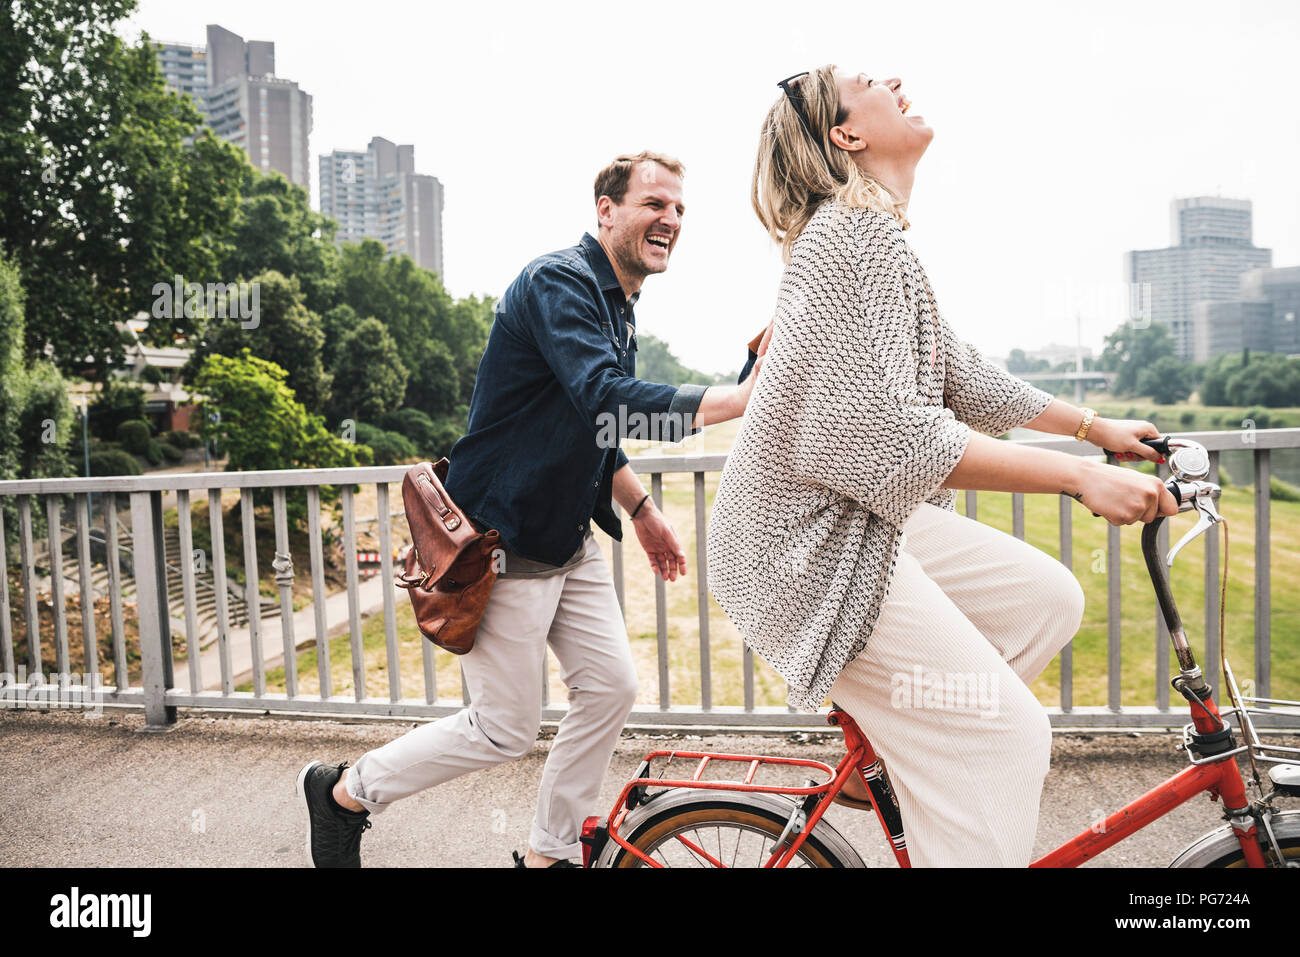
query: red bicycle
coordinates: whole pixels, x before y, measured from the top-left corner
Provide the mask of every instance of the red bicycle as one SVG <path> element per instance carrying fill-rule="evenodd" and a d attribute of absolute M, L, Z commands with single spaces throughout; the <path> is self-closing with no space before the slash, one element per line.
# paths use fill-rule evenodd
<path fill-rule="evenodd" d="M 827 722 L 842 729 L 847 753 L 835 768 L 815 760 L 687 751 L 653 750 L 621 792 L 608 818 L 589 817 L 582 829 L 585 867 L 689 866 L 736 867 L 865 867 L 861 857 L 823 816 L 852 774 L 859 774 L 900 867 L 910 867 L 901 815 L 886 772 L 867 738 L 848 715 L 833 706 Z M 1224 587 L 1227 573 L 1226 525 L 1216 509 L 1221 487 L 1208 481 L 1209 455 L 1199 443 L 1169 436 L 1144 441 L 1167 457 L 1172 475 L 1165 483 L 1183 511 L 1196 510 L 1199 520 L 1162 561 L 1156 541 L 1163 515 L 1143 527 L 1142 551 L 1180 667 L 1171 685 L 1188 701 L 1191 720 L 1184 728 L 1182 744 L 1191 766 L 1031 864 L 1035 867 L 1073 867 L 1082 864 L 1198 794 L 1221 800 L 1226 824 L 1200 837 L 1175 857 L 1171 867 L 1300 867 L 1300 810 L 1278 811 L 1273 805 L 1280 796 L 1300 797 L 1300 749 L 1261 742 L 1251 715 L 1285 715 L 1300 718 L 1300 703 L 1242 695 L 1225 656 L 1221 664 L 1232 707 L 1221 712 L 1193 655 L 1169 586 L 1168 569 L 1183 546 L 1215 525 L 1225 524 Z M 818 775 L 800 787 L 757 783 L 763 769 L 794 767 Z M 705 770 L 719 765 L 744 769 L 741 780 L 707 780 Z M 677 759 L 695 763 L 687 778 L 671 778 L 663 772 Z M 1236 757 L 1246 755 L 1256 796 L 1252 801 Z M 1229 717 L 1237 716 L 1243 743 L 1238 745 Z M 1268 791 L 1258 768 L 1267 763 Z M 666 762 L 658 773 L 651 773 L 655 761 Z"/>

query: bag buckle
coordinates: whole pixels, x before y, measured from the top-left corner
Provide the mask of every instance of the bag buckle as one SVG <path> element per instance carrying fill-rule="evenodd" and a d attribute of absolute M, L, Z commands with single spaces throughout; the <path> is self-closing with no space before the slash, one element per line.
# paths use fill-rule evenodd
<path fill-rule="evenodd" d="M 427 590 L 429 583 L 433 576 L 434 569 L 421 575 L 408 576 L 403 568 L 396 576 L 394 583 L 397 587 L 409 589 L 419 587 Z M 416 561 L 416 568 L 419 572 L 421 565 L 418 551 L 412 544 L 399 558 L 404 567 L 408 558 L 413 555 Z"/>
<path fill-rule="evenodd" d="M 409 577 L 403 573 L 398 575 L 395 584 L 397 587 L 409 589 L 418 587 L 427 590 L 428 584 L 432 577 L 432 572 L 416 577 Z"/>

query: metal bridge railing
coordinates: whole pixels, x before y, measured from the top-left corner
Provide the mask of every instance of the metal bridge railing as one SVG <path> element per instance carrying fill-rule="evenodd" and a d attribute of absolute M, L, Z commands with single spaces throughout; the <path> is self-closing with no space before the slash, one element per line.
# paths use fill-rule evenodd
<path fill-rule="evenodd" d="M 0 706 L 31 698 L 39 689 L 16 668 L 13 612 L 22 611 L 26 675 L 37 675 L 50 663 L 64 691 L 86 690 L 69 667 L 68 603 L 64 594 L 64 547 L 73 547 L 80 593 L 82 677 L 100 672 L 94 605 L 91 538 L 104 540 L 112 656 L 112 682 L 94 690 L 98 701 L 143 708 L 149 724 L 174 722 L 178 707 L 351 715 L 432 717 L 455 712 L 467 701 L 462 681 L 459 700 L 438 695 L 438 668 L 455 667 L 454 660 L 422 641 L 419 667 L 400 662 L 396 608 L 407 600 L 393 585 L 393 517 L 402 515 L 389 487 L 402 481 L 405 466 L 344 469 L 217 473 L 0 482 L 0 500 L 16 500 L 16 543 L 0 549 Z M 658 702 L 635 709 L 630 724 L 819 726 L 825 718 L 755 700 L 756 662 L 747 647 L 738 653 L 740 704 L 718 704 L 709 615 L 716 607 L 707 591 L 707 477 L 723 469 L 725 454 L 632 457 L 634 470 L 650 477 L 652 498 L 662 508 L 665 474 L 693 477 L 693 530 L 677 528 L 684 543 L 694 537 L 694 594 L 699 692 L 691 704 L 673 703 L 667 585 L 656 577 L 654 595 Z M 1059 701 L 1045 702 L 1055 726 L 1175 726 L 1186 721 L 1181 701 L 1170 711 L 1169 642 L 1158 614 L 1153 615 L 1155 681 L 1148 704 L 1122 705 L 1121 528 L 1106 526 L 1107 632 L 1107 704 L 1087 707 L 1075 705 L 1073 646 L 1060 655 Z M 1273 656 L 1270 584 L 1270 452 L 1300 447 L 1300 429 L 1254 430 L 1244 443 L 1242 431 L 1186 433 L 1211 451 L 1211 479 L 1217 481 L 1222 452 L 1249 452 L 1254 482 L 1254 695 L 1269 697 Z M 383 616 L 386 695 L 367 695 L 357 543 L 358 523 L 374 522 L 382 565 L 374 611 Z M 200 648 L 197 610 L 192 507 L 206 501 L 217 622 L 214 648 Z M 233 628 L 226 596 L 229 559 L 224 541 L 222 494 L 231 490 L 239 493 L 247 628 Z M 176 674 L 164 539 L 164 497 L 174 495 L 177 509 L 185 659 L 182 681 Z M 1204 538 L 1204 649 L 1199 662 L 1213 684 L 1219 675 L 1218 538 Z M 255 508 L 270 501 L 280 619 L 264 623 L 260 600 Z M 344 540 L 332 543 L 345 562 L 345 587 L 332 601 L 326 590 L 326 543 L 322 535 L 322 488 L 337 489 Z M 47 528 L 59 529 L 68 502 L 75 515 L 75 541 L 56 536 L 46 570 L 39 567 L 33 515 L 44 515 Z M 330 657 L 331 627 L 347 630 L 352 693 L 335 693 Z M 134 617 L 124 604 L 118 528 L 120 514 L 129 516 L 135 587 Z M 291 554 L 288 496 L 306 494 L 306 556 Z M 1058 495 L 1059 559 L 1072 566 L 1074 502 Z M 619 601 L 627 617 L 625 562 L 621 543 L 612 542 L 612 572 Z M 299 658 L 314 639 L 317 693 L 301 692 Z M 304 556 L 312 603 L 295 616 L 292 587 Z M 1022 443 L 1081 455 L 1097 451 L 1070 439 Z M 1025 538 L 1025 495 L 1012 495 L 1012 534 Z M 266 674 L 278 657 L 284 663 L 283 692 L 268 692 Z M 374 487 L 375 518 L 357 517 L 357 494 Z M 41 604 L 52 610 L 52 662 L 39 624 Z M 979 494 L 964 492 L 966 515 L 978 518 Z M 544 718 L 556 721 L 565 711 L 546 699 Z M 10 596 L 10 570 L 16 557 L 18 595 Z M 236 679 L 251 678 L 251 691 L 236 691 Z M 1234 566 L 1244 570 L 1250 563 L 1237 551 Z M 5 542 L 4 513 L 0 510 L 0 542 Z"/>

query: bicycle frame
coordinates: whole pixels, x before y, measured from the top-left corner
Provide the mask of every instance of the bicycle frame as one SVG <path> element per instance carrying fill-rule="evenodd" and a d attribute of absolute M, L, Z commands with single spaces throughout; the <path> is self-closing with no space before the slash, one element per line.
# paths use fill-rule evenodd
<path fill-rule="evenodd" d="M 852 774 L 859 773 L 899 866 L 910 867 L 899 807 L 881 764 L 867 738 L 849 715 L 832 706 L 827 722 L 843 729 L 846 752 L 836 768 L 812 760 L 686 751 L 651 751 L 635 777 L 623 788 L 608 819 L 607 836 L 644 863 L 654 867 L 664 866 L 628 842 L 618 830 L 650 787 L 763 792 L 799 799 L 792 803 L 791 818 L 764 867 L 787 867 Z M 1226 713 L 1240 716 L 1246 733 L 1246 746 L 1234 748 L 1230 731 L 1195 660 L 1170 590 L 1167 571 L 1155 541 L 1164 519 L 1163 515 L 1143 528 L 1143 553 L 1181 670 L 1172 685 L 1188 700 L 1192 720 L 1183 733 L 1192 765 L 1032 863 L 1031 867 L 1077 867 L 1202 792 L 1224 803 L 1224 817 L 1230 822 L 1248 867 L 1266 867 L 1243 777 L 1234 757 L 1252 747 L 1253 730 L 1244 703 Z M 1182 546 L 1221 519 L 1213 505 L 1219 486 L 1201 480 L 1209 470 L 1205 450 L 1195 443 L 1163 437 L 1146 443 L 1173 458 L 1168 486 L 1183 511 L 1196 509 L 1201 519 L 1170 553 L 1169 565 Z M 807 768 L 825 775 L 827 779 L 800 787 L 754 783 L 759 769 L 765 765 Z M 651 761 L 661 757 L 699 760 L 690 779 L 650 778 Z M 748 763 L 743 781 L 705 781 L 702 774 L 712 762 Z M 715 867 L 723 864 L 681 834 L 675 839 Z"/>
<path fill-rule="evenodd" d="M 641 798 L 647 788 L 686 788 L 780 794 L 804 800 L 792 803 L 792 819 L 802 811 L 806 817 L 790 842 L 778 846 L 763 867 L 787 867 L 853 773 L 859 773 L 899 866 L 911 867 L 898 807 L 871 744 L 848 714 L 832 709 L 827 722 L 842 727 L 847 752 L 835 768 L 818 761 L 755 755 L 659 750 L 648 753 L 639 774 L 623 787 L 608 820 L 608 838 L 650 867 L 664 866 L 628 842 L 618 829 Z M 1266 867 L 1254 821 L 1249 815 L 1244 780 L 1234 760 L 1239 748 L 1217 760 L 1192 765 L 1034 862 L 1029 867 L 1077 867 L 1202 792 L 1208 792 L 1213 800 L 1222 797 L 1226 815 L 1232 823 L 1249 867 Z M 801 767 L 825 774 L 825 780 L 801 787 L 754 783 L 762 766 Z M 648 777 L 652 762 L 657 758 L 697 760 L 698 764 L 690 778 Z M 749 765 L 742 782 L 703 780 L 704 770 L 716 761 Z M 714 866 L 724 866 L 715 857 L 680 834 L 676 840 Z"/>

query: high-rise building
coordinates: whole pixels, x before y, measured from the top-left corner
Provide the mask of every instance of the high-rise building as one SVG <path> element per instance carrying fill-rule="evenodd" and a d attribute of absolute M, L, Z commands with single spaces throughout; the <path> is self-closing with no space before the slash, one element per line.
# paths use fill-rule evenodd
<path fill-rule="evenodd" d="M 206 112 L 207 76 L 207 56 L 205 47 L 187 44 L 166 42 L 158 45 L 159 66 L 168 87 L 192 97 L 201 112 Z"/>
<path fill-rule="evenodd" d="M 1229 300 L 1225 301 L 1204 301 L 1193 304 L 1193 335 L 1194 349 L 1192 357 L 1195 361 L 1203 362 L 1223 354 L 1241 352 L 1245 347 L 1254 352 L 1272 352 L 1273 312 L 1271 303 L 1264 301 Z"/>
<path fill-rule="evenodd" d="M 276 77 L 273 41 L 248 41 L 219 25 L 207 25 L 207 47 L 165 44 L 159 47 L 159 61 L 168 85 L 198 99 L 214 134 L 245 149 L 254 167 L 264 172 L 279 171 L 292 182 L 310 189 L 309 136 L 312 125 L 312 98 L 293 81 Z"/>
<path fill-rule="evenodd" d="M 1271 351 L 1292 355 L 1300 354 L 1300 266 L 1292 266 L 1254 270 L 1243 275 L 1241 282 L 1241 294 L 1243 299 L 1267 300 L 1272 305 L 1272 334 Z"/>
<path fill-rule="evenodd" d="M 1126 256 L 1126 280 L 1136 284 L 1150 284 L 1150 320 L 1169 326 L 1178 358 L 1190 361 L 1196 355 L 1195 303 L 1237 300 L 1241 275 L 1249 270 L 1271 265 L 1271 250 L 1252 246 L 1251 201 L 1213 197 L 1175 199 L 1171 205 L 1171 246 L 1163 249 L 1130 251 Z"/>
<path fill-rule="evenodd" d="M 1204 361 L 1226 353 L 1240 352 L 1244 347 L 1256 352 L 1276 352 L 1291 355 L 1300 354 L 1300 272 L 1300 267 L 1252 269 L 1241 276 L 1238 297 L 1228 301 L 1196 303 L 1194 307 L 1194 360 Z"/>
<path fill-rule="evenodd" d="M 443 188 L 438 178 L 414 172 L 414 145 L 399 145 L 381 137 L 374 137 L 366 150 L 337 150 L 319 157 L 321 212 L 339 223 L 336 240 L 340 243 L 372 238 L 382 242 L 389 253 L 409 255 L 417 264 L 440 274 L 443 270 L 442 253 Z"/>

